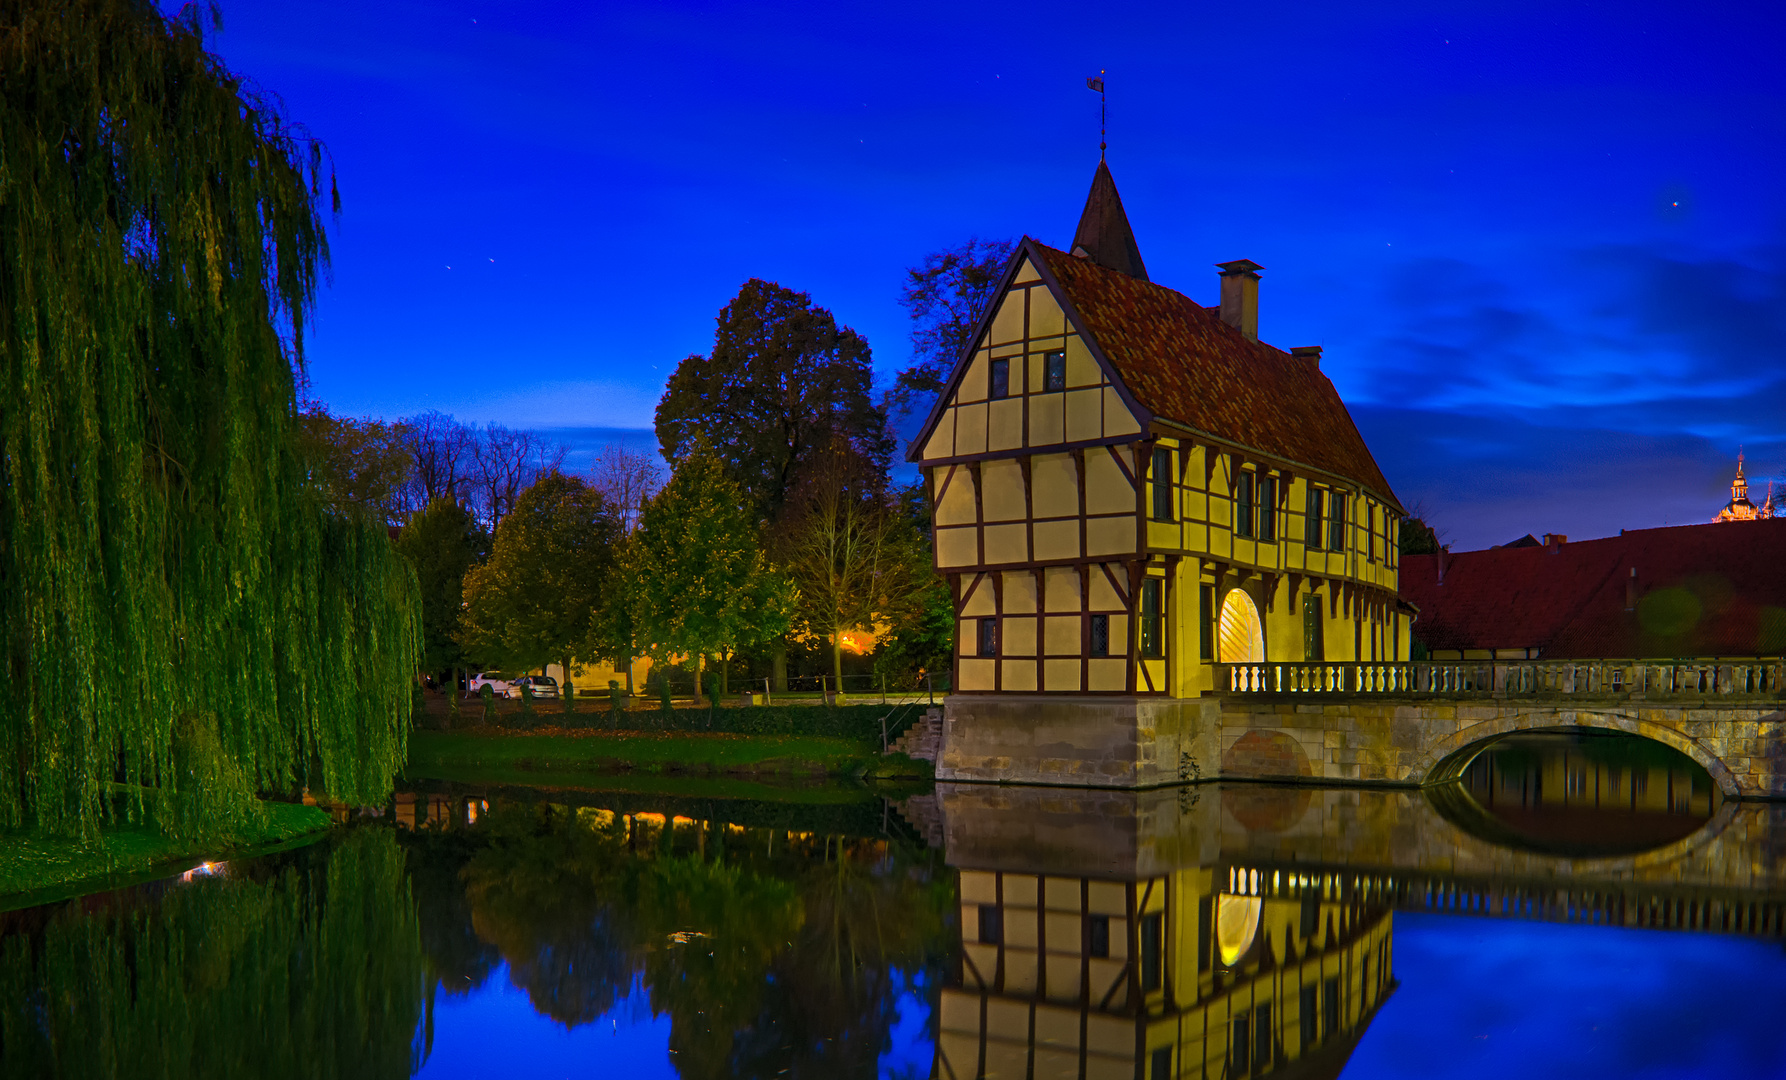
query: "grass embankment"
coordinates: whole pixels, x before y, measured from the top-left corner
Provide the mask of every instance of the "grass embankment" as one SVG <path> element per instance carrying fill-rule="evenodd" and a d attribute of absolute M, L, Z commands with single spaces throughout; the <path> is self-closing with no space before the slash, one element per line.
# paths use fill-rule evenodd
<path fill-rule="evenodd" d="M 19 832 L 0 832 L 0 910 L 10 910 L 155 877 L 204 859 L 214 860 L 291 845 L 320 835 L 331 823 L 328 813 L 318 807 L 268 802 L 265 825 L 201 844 L 168 838 L 145 826 L 119 826 L 103 830 L 97 843 L 83 844 L 62 838 Z"/>
<path fill-rule="evenodd" d="M 925 775 L 928 763 L 880 756 L 878 741 L 834 736 L 703 732 L 619 732 L 552 728 L 523 733 L 489 730 L 447 732 L 417 731 L 410 735 L 407 775 L 419 777 L 527 782 L 521 775 L 543 772 L 597 774 L 624 773 L 784 781 L 804 778 Z"/>

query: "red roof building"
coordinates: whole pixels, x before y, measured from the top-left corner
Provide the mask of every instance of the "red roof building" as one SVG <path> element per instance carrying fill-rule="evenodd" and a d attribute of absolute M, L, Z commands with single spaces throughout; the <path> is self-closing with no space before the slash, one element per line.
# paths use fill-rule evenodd
<path fill-rule="evenodd" d="M 1776 656 L 1786 653 L 1786 518 L 1625 531 L 1618 536 L 1573 543 L 1551 536 L 1543 544 L 1403 558 L 1400 578 L 1401 596 L 1419 609 L 1412 633 L 1433 659 L 1651 659 Z"/>

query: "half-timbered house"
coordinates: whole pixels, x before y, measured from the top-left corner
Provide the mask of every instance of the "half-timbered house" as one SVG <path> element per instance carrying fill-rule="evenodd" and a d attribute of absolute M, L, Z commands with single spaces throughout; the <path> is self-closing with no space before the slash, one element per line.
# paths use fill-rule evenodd
<path fill-rule="evenodd" d="M 1397 524 L 1403 512 L 1332 384 L 1320 370 L 1321 348 L 1279 349 L 1257 340 L 1259 266 L 1245 259 L 1220 264 L 1220 303 L 1207 307 L 1149 279 L 1108 168 L 1100 162 L 1071 250 L 1062 251 L 1025 237 L 908 455 L 922 469 L 933 506 L 936 567 L 951 582 L 958 612 L 957 654 L 939 775 L 1128 785 L 1167 782 L 1213 770 L 1214 745 L 1195 748 L 1201 695 L 1246 672 L 1225 665 L 1270 661 L 1361 661 L 1407 658 L 1407 612 L 1397 601 Z"/>

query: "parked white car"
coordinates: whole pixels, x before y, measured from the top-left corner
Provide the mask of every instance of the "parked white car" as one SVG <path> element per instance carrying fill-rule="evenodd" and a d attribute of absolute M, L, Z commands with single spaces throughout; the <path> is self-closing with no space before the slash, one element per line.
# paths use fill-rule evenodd
<path fill-rule="evenodd" d="M 507 676 L 501 672 L 491 671 L 477 674 L 471 677 L 467 684 L 467 697 L 480 697 L 482 687 L 488 685 L 496 696 L 509 696 L 511 684 Z"/>
<path fill-rule="evenodd" d="M 559 697 L 559 689 L 554 678 L 549 676 L 531 675 L 517 678 L 510 683 L 508 694 L 510 698 L 519 699 L 523 697 L 523 688 L 531 688 L 533 699 L 554 698 Z"/>

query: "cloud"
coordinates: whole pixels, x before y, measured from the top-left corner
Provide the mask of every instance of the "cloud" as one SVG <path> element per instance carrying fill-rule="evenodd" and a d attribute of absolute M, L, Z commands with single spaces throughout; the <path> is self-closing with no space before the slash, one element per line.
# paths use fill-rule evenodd
<path fill-rule="evenodd" d="M 1725 503 L 1738 445 L 1746 450 L 1757 502 L 1769 480 L 1786 478 L 1786 263 L 1786 247 L 1759 248 L 1742 255 L 1689 257 L 1654 247 L 1624 245 L 1525 259 L 1517 273 L 1459 260 L 1424 260 L 1389 279 L 1382 290 L 1385 332 L 1337 376 L 1365 435 L 1405 505 L 1422 504 L 1459 549 L 1504 542 L 1530 531 L 1601 537 L 1629 528 L 1705 522 Z"/>

